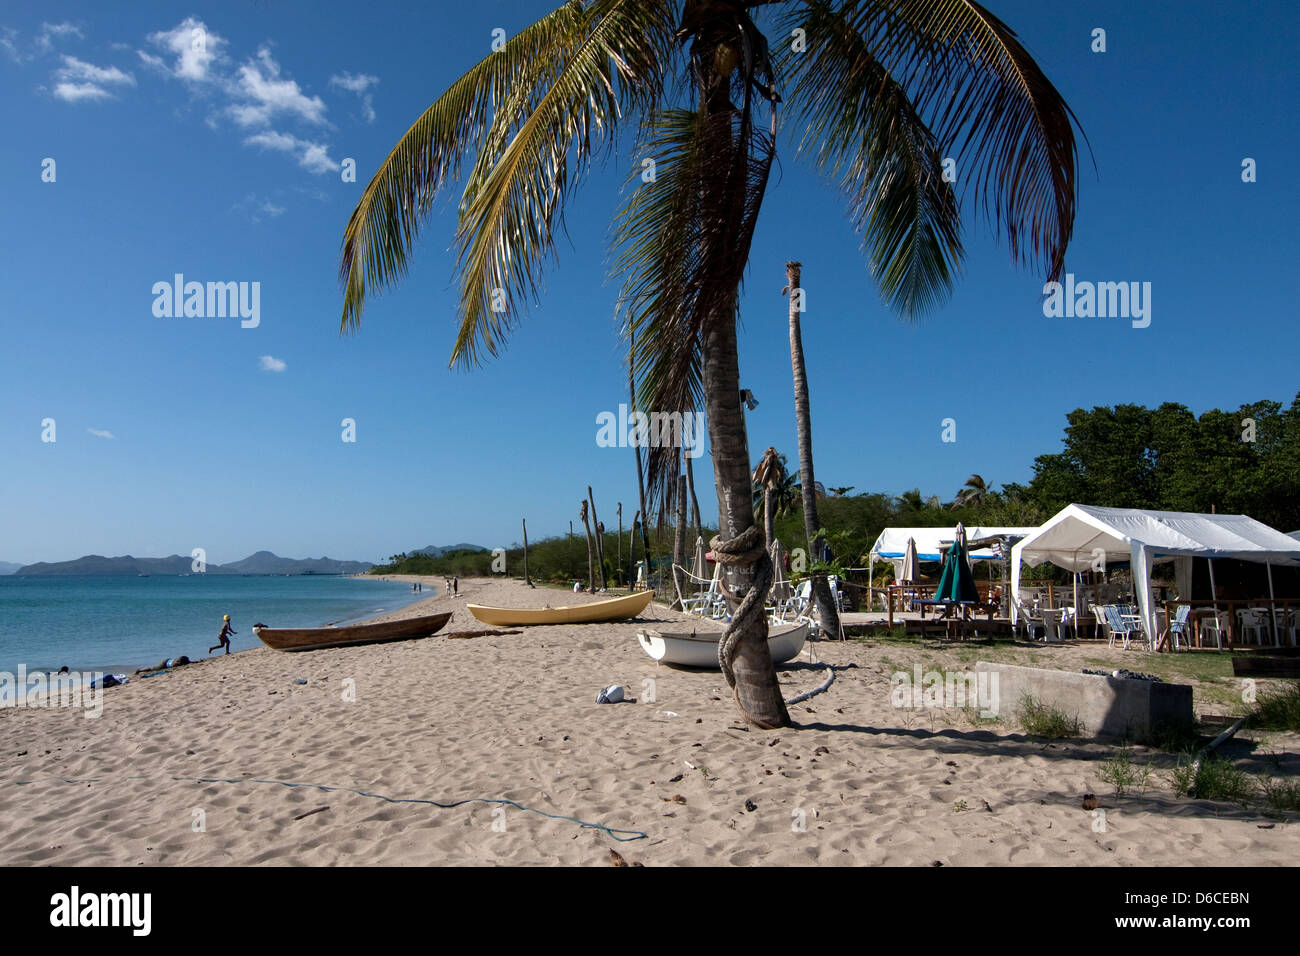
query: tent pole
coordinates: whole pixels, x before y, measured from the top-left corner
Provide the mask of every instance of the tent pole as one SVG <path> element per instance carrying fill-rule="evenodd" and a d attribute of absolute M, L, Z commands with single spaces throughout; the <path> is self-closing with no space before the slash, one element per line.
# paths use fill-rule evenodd
<path fill-rule="evenodd" d="M 1279 645 L 1279 639 L 1277 631 L 1277 619 L 1275 601 L 1273 580 L 1271 563 L 1266 563 L 1268 576 L 1270 605 L 1270 618 L 1272 626 L 1272 633 L 1275 647 Z"/>

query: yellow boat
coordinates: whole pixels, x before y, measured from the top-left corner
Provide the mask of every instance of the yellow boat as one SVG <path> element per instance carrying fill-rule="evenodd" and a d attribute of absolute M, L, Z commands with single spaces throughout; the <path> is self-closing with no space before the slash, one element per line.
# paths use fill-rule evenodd
<path fill-rule="evenodd" d="M 626 620 L 640 615 L 653 600 L 654 591 L 648 590 L 616 598 L 576 605 L 535 609 L 519 608 L 506 608 L 468 604 L 467 609 L 481 622 L 496 626 L 544 625 L 553 624 L 592 623 Z"/>

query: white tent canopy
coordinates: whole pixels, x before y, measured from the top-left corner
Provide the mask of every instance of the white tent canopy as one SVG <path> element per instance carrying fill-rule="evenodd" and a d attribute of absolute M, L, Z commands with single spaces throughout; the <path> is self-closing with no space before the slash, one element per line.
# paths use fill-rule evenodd
<path fill-rule="evenodd" d="M 1244 515 L 1201 514 L 1116 508 L 1071 504 L 1012 548 L 1012 592 L 1018 593 L 1022 564 L 1037 565 L 1048 562 L 1077 573 L 1114 562 L 1129 562 L 1132 568 L 1134 592 L 1148 636 L 1156 637 L 1156 620 L 1150 587 L 1152 566 L 1157 560 L 1180 559 L 1177 572 L 1180 594 L 1190 590 L 1190 557 L 1227 558 L 1265 563 L 1300 566 L 1300 541 Z"/>
<path fill-rule="evenodd" d="M 900 572 L 909 537 L 915 541 L 918 559 L 922 561 L 943 562 L 945 549 L 953 542 L 955 535 L 955 526 L 916 528 L 885 528 L 872 546 L 870 553 L 871 558 L 889 560 L 895 564 L 896 577 Z M 993 537 L 1023 537 L 1038 531 L 1036 527 L 992 527 L 970 526 L 965 529 L 967 542 Z M 991 560 L 1003 560 L 1007 557 L 989 546 L 968 551 L 970 561 Z"/>
<path fill-rule="evenodd" d="M 918 561 L 943 562 L 946 549 L 955 539 L 955 526 L 914 528 L 885 528 L 870 549 L 868 568 L 878 559 L 893 562 L 895 580 L 902 580 L 904 576 L 904 561 L 909 540 L 914 540 Z M 997 537 L 1018 539 L 1037 531 L 1037 527 L 1004 527 L 970 526 L 965 529 L 966 541 L 971 542 Z M 968 550 L 967 555 L 970 561 L 1005 561 L 1010 557 L 1009 553 L 1000 553 L 997 548 L 987 546 Z M 869 601 L 873 599 L 874 585 L 869 583 Z"/>

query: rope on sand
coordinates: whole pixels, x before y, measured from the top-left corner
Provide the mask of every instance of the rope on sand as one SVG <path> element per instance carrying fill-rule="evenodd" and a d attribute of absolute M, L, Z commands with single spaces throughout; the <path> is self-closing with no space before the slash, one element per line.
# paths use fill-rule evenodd
<path fill-rule="evenodd" d="M 834 681 L 835 677 L 834 667 L 828 664 L 826 670 L 827 676 L 823 683 L 811 690 L 785 700 L 787 706 L 797 704 L 825 691 L 829 688 Z"/>
<path fill-rule="evenodd" d="M 170 776 L 171 780 L 182 782 L 215 783 L 243 783 L 274 784 L 289 788 L 316 789 L 325 792 L 346 792 L 395 804 L 423 804 L 445 809 L 455 808 L 470 803 L 500 804 L 553 819 L 568 821 L 585 828 L 603 831 L 617 842 L 627 842 L 648 838 L 647 834 L 641 831 L 612 828 L 602 824 L 585 821 L 575 817 L 551 813 L 521 804 L 510 799 L 477 797 L 447 802 L 418 798 L 396 798 L 346 787 L 277 780 L 248 778 L 215 778 Z M 52 778 L 61 782 L 77 784 L 102 781 L 106 778 L 97 777 L 93 778 Z M 151 778 L 143 775 L 129 775 L 118 779 L 146 780 Z M 20 781 L 12 781 L 17 785 L 29 785 L 38 781 Z M 618 834 L 632 834 L 622 837 Z"/>

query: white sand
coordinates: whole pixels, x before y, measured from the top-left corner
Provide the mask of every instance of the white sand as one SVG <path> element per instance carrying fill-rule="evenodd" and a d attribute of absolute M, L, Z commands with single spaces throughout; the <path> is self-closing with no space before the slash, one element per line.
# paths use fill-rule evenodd
<path fill-rule="evenodd" d="M 103 717 L 93 721 L 72 710 L 0 710 L 0 820 L 8 837 L 0 848 L 2 864 L 608 864 L 608 848 L 644 864 L 998 864 L 1291 865 L 1300 855 L 1300 830 L 1250 810 L 1172 795 L 1163 773 L 1145 795 L 1119 798 L 1097 776 L 1108 745 L 1028 741 L 1011 725 L 975 730 L 961 712 L 905 712 L 890 707 L 888 672 L 925 659 L 924 650 L 855 643 L 814 645 L 821 660 L 859 666 L 840 671 L 831 690 L 791 710 L 803 729 L 745 731 L 720 673 L 660 668 L 639 649 L 632 623 L 531 628 L 512 636 L 425 640 L 297 655 L 258 648 L 107 691 Z M 463 609 L 466 602 L 522 606 L 596 599 L 507 582 L 462 580 L 460 598 L 433 597 L 394 614 L 403 617 L 453 606 L 452 631 L 483 628 Z M 626 844 L 568 822 L 478 803 L 447 809 L 251 781 L 256 779 L 327 784 L 400 798 L 513 800 L 529 807 L 649 835 Z M 788 697 L 819 684 L 824 670 L 804 664 L 781 670 Z M 1084 792 L 1097 793 L 1107 810 L 1105 832 L 1094 832 L 1096 816 L 1079 808 Z M 621 682 L 636 703 L 596 705 L 599 687 Z M 1142 670 L 1141 655 L 1109 652 L 1119 665 Z M 1295 738 L 1275 735 L 1272 746 L 1296 754 Z M 677 618 L 656 604 L 646 617 Z M 342 699 L 348 681 L 355 682 L 355 702 Z M 230 778 L 240 782 L 199 783 L 197 777 Z"/>

